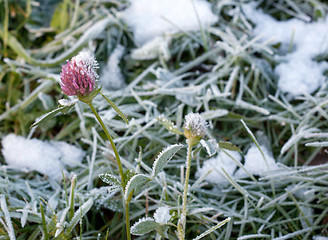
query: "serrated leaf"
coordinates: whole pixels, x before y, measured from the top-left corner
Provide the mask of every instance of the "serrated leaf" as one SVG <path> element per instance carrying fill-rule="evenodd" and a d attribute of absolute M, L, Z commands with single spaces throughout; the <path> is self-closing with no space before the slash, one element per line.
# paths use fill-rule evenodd
<path fill-rule="evenodd" d="M 117 187 L 121 187 L 121 185 L 118 179 L 113 175 L 108 173 L 103 173 L 105 174 L 100 174 L 99 177 L 102 181 L 110 185 L 110 186 Z"/>
<path fill-rule="evenodd" d="M 174 123 L 167 119 L 163 116 L 160 116 L 156 118 L 157 120 L 158 121 L 170 132 L 174 134 L 178 134 L 183 135 L 182 131 L 180 131 L 180 129 L 174 125 Z"/>
<path fill-rule="evenodd" d="M 206 141 L 202 139 L 200 142 L 202 146 L 203 147 L 205 148 L 209 156 L 213 156 L 217 151 L 219 146 L 217 142 L 215 141 L 217 140 L 211 139 L 207 141 Z"/>
<path fill-rule="evenodd" d="M 231 143 L 223 141 L 219 141 L 219 143 L 218 143 L 220 148 L 221 148 L 233 151 L 241 152 L 241 150 L 235 145 Z"/>
<path fill-rule="evenodd" d="M 126 186 L 124 196 L 126 200 L 127 200 L 131 192 L 135 190 L 144 186 L 147 182 L 151 181 L 151 180 L 147 175 L 141 174 L 136 174 L 138 175 L 134 175 L 129 181 Z"/>
<path fill-rule="evenodd" d="M 155 178 L 164 167 L 167 163 L 176 153 L 178 151 L 182 148 L 183 145 L 181 144 L 175 144 L 166 148 L 159 154 L 155 160 L 153 165 L 152 178 Z"/>
<path fill-rule="evenodd" d="M 73 105 L 69 105 L 71 106 L 63 106 L 56 109 L 43 115 L 36 120 L 31 127 L 31 128 L 41 124 L 57 115 L 57 114 L 61 113 L 65 114 L 66 113 L 71 109 Z"/>
<path fill-rule="evenodd" d="M 125 122 L 127 124 L 129 124 L 128 120 L 121 110 L 115 105 L 115 103 L 108 98 L 100 92 L 100 93 L 105 99 L 108 103 L 116 112 Z"/>
<path fill-rule="evenodd" d="M 156 228 L 160 226 L 161 225 L 153 220 L 155 219 L 149 218 L 142 218 L 131 227 L 131 233 L 134 235 L 143 235 L 152 231 L 156 229 Z"/>

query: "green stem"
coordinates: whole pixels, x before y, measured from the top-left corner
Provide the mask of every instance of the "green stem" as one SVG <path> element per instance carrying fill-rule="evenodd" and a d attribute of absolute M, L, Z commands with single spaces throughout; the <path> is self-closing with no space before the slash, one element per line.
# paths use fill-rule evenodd
<path fill-rule="evenodd" d="M 104 124 L 98 113 L 90 101 L 89 103 L 87 103 L 103 129 L 107 137 L 110 142 L 116 157 L 118 165 L 122 183 L 126 182 L 125 181 L 122 165 L 117 149 L 114 142 L 109 133 L 108 130 Z M 126 201 L 125 202 L 125 214 L 126 226 L 127 240 L 131 240 L 130 228 L 129 215 L 129 200 L 128 200 Z"/>
<path fill-rule="evenodd" d="M 129 215 L 129 203 L 127 200 L 125 203 L 125 214 L 126 226 L 127 240 L 131 240 L 130 228 Z"/>
<path fill-rule="evenodd" d="M 191 161 L 192 145 L 191 141 L 187 140 L 188 146 L 187 154 L 186 169 L 185 180 L 183 196 L 183 200 L 182 213 L 179 221 L 178 228 L 178 232 L 179 238 L 180 240 L 184 240 L 185 239 L 186 219 L 187 198 L 187 197 L 189 185 L 190 170 L 191 166 Z"/>
<path fill-rule="evenodd" d="M 103 129 L 107 137 L 110 142 L 112 147 L 118 164 L 120 176 L 121 176 L 121 181 L 123 182 L 125 181 L 123 171 L 122 164 L 116 147 L 114 142 L 102 120 L 94 107 L 91 102 L 88 104 L 92 111 L 95 116 Z"/>

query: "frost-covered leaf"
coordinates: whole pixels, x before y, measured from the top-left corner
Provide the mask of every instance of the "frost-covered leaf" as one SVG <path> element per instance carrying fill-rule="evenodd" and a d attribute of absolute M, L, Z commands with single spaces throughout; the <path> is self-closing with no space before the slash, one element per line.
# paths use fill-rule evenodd
<path fill-rule="evenodd" d="M 71 106 L 78 102 L 78 99 L 68 100 L 70 99 L 61 99 L 58 101 L 61 106 Z"/>
<path fill-rule="evenodd" d="M 182 131 L 180 131 L 180 129 L 174 125 L 175 124 L 163 116 L 162 115 L 156 118 L 169 132 L 170 132 L 174 134 L 178 134 L 183 135 Z"/>
<path fill-rule="evenodd" d="M 124 178 L 124 182 L 122 183 L 123 187 L 125 187 L 133 176 L 135 176 L 137 173 L 132 170 L 126 170 L 123 174 Z"/>
<path fill-rule="evenodd" d="M 118 179 L 113 175 L 108 173 L 103 173 L 105 174 L 100 174 L 99 177 L 102 181 L 110 185 L 110 186 L 117 187 L 121 187 L 121 185 Z"/>
<path fill-rule="evenodd" d="M 202 139 L 200 142 L 201 144 L 206 150 L 209 156 L 213 156 L 217 151 L 219 147 L 219 146 L 216 140 L 215 139 L 211 139 L 207 141 L 206 141 Z"/>
<path fill-rule="evenodd" d="M 221 117 L 227 115 L 229 112 L 227 110 L 223 109 L 217 109 L 215 110 L 210 110 L 202 113 L 201 115 L 205 120 L 209 120 Z"/>
<path fill-rule="evenodd" d="M 170 227 L 166 225 L 162 225 L 160 226 L 155 229 L 158 234 L 164 239 L 168 239 L 169 237 L 167 233 L 169 228 Z"/>
<path fill-rule="evenodd" d="M 219 141 L 219 143 L 218 143 L 220 148 L 221 148 L 233 151 L 241 152 L 241 150 L 235 145 L 228 142 L 223 141 Z"/>
<path fill-rule="evenodd" d="M 68 224 L 66 231 L 67 232 L 71 232 L 76 225 L 83 216 L 89 211 L 93 204 L 93 199 L 91 198 L 86 202 L 77 210 L 76 211 L 72 219 Z"/>
<path fill-rule="evenodd" d="M 100 93 L 108 103 L 116 112 L 125 122 L 127 124 L 129 124 L 128 120 L 121 110 L 115 105 L 115 103 L 108 98 L 100 92 Z"/>
<path fill-rule="evenodd" d="M 156 228 L 160 226 L 160 224 L 156 222 L 155 222 L 153 218 L 142 218 L 131 227 L 131 233 L 134 235 L 142 235 L 150 232 L 156 229 Z"/>
<path fill-rule="evenodd" d="M 152 175 L 154 179 L 164 167 L 167 163 L 176 153 L 178 151 L 181 149 L 183 145 L 181 144 L 174 144 L 164 149 L 157 157 L 153 165 L 153 170 Z"/>
<path fill-rule="evenodd" d="M 128 182 L 126 186 L 124 196 L 127 201 L 128 199 L 128 198 L 131 192 L 136 189 L 143 187 L 143 186 L 152 179 L 146 175 L 142 174 L 138 174 L 134 176 L 128 181 Z"/>
<path fill-rule="evenodd" d="M 56 109 L 43 115 L 36 120 L 31 127 L 34 127 L 41 124 L 50 119 L 54 117 L 58 114 L 62 113 L 64 114 L 68 112 L 72 107 L 71 105 L 69 106 L 63 106 Z"/>
<path fill-rule="evenodd" d="M 161 207 L 160 207 L 155 211 L 154 216 L 155 221 L 162 224 L 166 224 L 170 219 L 173 216 L 171 216 L 169 207 L 165 206 Z"/>

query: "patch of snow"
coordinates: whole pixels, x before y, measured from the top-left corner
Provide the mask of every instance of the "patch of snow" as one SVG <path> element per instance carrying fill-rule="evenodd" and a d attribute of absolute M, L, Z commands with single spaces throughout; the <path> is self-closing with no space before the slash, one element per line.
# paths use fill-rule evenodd
<path fill-rule="evenodd" d="M 204 162 L 203 166 L 199 169 L 198 169 L 196 173 L 196 177 L 200 177 L 206 174 L 210 171 L 211 171 L 205 178 L 205 180 L 209 182 L 217 185 L 221 187 L 227 186 L 228 182 L 228 181 L 226 176 L 222 169 L 224 169 L 226 173 L 230 176 L 233 176 L 233 174 L 236 169 L 237 165 L 234 161 L 234 160 L 240 162 L 242 157 L 241 156 L 238 152 L 234 151 L 225 150 L 225 152 L 221 150 L 215 158 L 212 158 Z"/>
<path fill-rule="evenodd" d="M 264 13 L 261 9 L 257 10 L 254 3 L 243 5 L 243 10 L 245 14 L 256 26 L 254 30 L 254 35 L 260 35 L 264 41 L 271 39 L 275 43 L 282 43 L 281 51 L 287 54 L 281 57 L 281 62 L 275 69 L 275 73 L 279 76 L 278 87 L 284 92 L 288 94 L 292 97 L 296 97 L 305 93 L 311 94 L 322 85 L 326 78 L 323 74 L 328 67 L 328 62 L 317 62 L 312 59 L 328 50 L 328 18 L 315 22 L 309 23 L 296 19 L 292 19 L 285 21 L 278 21 L 269 15 Z M 292 53 L 288 53 L 288 49 L 291 41 L 293 45 Z"/>
<path fill-rule="evenodd" d="M 138 45 L 142 45 L 158 36 L 160 36 L 166 33 L 173 33 L 181 31 L 195 31 L 200 29 L 199 19 L 202 27 L 205 28 L 215 23 L 218 18 L 212 12 L 210 3 L 203 0 L 150 0 L 133 0 L 128 8 L 121 13 L 122 17 L 133 30 L 135 41 Z"/>
<path fill-rule="evenodd" d="M 36 139 L 26 139 L 23 137 L 10 134 L 2 139 L 2 153 L 8 165 L 13 168 L 24 169 L 30 171 L 37 171 L 54 179 L 60 179 L 62 175 L 62 170 L 65 170 L 64 165 L 72 167 L 76 166 L 81 163 L 85 154 L 84 151 L 72 145 L 59 141 L 43 141 Z"/>
<path fill-rule="evenodd" d="M 100 77 L 100 81 L 104 88 L 112 90 L 116 90 L 122 88 L 125 84 L 124 78 L 119 65 L 120 61 L 123 56 L 125 49 L 122 45 L 118 45 L 114 50 L 110 56 L 108 60 L 107 64 L 103 69 Z"/>
<path fill-rule="evenodd" d="M 277 170 L 279 167 L 272 156 L 271 152 L 265 147 L 260 145 L 260 147 L 262 151 L 265 158 L 265 160 L 263 157 L 260 150 L 259 149 L 254 143 L 247 152 L 245 156 L 245 160 L 244 167 L 248 172 L 254 175 L 261 176 L 266 176 L 268 172 Z M 241 168 L 236 172 L 235 177 L 240 178 L 248 177 L 248 174 L 244 171 L 245 170 Z"/>

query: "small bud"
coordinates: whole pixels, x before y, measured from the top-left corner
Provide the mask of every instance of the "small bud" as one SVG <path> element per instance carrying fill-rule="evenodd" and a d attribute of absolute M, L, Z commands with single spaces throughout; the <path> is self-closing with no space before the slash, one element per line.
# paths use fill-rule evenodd
<path fill-rule="evenodd" d="M 188 140 L 191 145 L 195 145 L 205 136 L 206 132 L 206 126 L 207 126 L 206 122 L 202 116 L 198 113 L 189 113 L 189 114 L 185 116 L 184 130 L 184 134 L 185 136 Z"/>
<path fill-rule="evenodd" d="M 98 74 L 95 72 L 98 67 L 98 63 L 94 57 L 88 52 L 81 52 L 76 56 L 74 57 L 64 65 L 62 66 L 61 77 L 61 88 L 64 94 L 71 96 L 76 96 L 80 98 L 84 98 L 88 96 L 96 89 L 97 85 Z"/>

